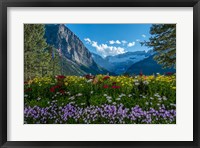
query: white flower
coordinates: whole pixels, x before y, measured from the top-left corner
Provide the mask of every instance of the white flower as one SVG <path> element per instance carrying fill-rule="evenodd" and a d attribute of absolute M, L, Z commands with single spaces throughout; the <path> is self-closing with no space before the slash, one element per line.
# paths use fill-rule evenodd
<path fill-rule="evenodd" d="M 146 96 L 143 96 L 141 97 L 146 98 Z"/>
<path fill-rule="evenodd" d="M 89 93 L 93 94 L 93 91 L 92 91 Z"/>
<path fill-rule="evenodd" d="M 165 96 L 163 96 L 163 100 L 167 100 L 167 97 Z"/>
<path fill-rule="evenodd" d="M 114 102 L 111 104 L 116 105 L 116 102 Z"/>
<path fill-rule="evenodd" d="M 148 81 L 144 81 L 143 84 L 148 85 L 150 83 Z"/>
<path fill-rule="evenodd" d="M 24 97 L 28 97 L 27 93 L 26 95 L 25 93 Z"/>
<path fill-rule="evenodd" d="M 106 97 L 108 95 L 106 94 L 102 95 Z"/>
<path fill-rule="evenodd" d="M 108 100 L 109 103 L 113 102 L 111 101 L 113 100 Z"/>
<path fill-rule="evenodd" d="M 75 96 L 83 96 L 81 95 L 83 94 L 79 93 Z"/>
<path fill-rule="evenodd" d="M 160 101 L 162 101 L 162 98 L 160 97 L 157 99 Z"/>
<path fill-rule="evenodd" d="M 122 93 L 122 94 L 118 96 L 121 97 L 126 96 L 126 95 Z"/>
<path fill-rule="evenodd" d="M 170 105 L 176 107 L 176 104 L 170 103 Z"/>
<path fill-rule="evenodd" d="M 105 97 L 108 99 L 112 99 L 113 98 L 109 96 Z"/>
<path fill-rule="evenodd" d="M 159 98 L 161 96 L 157 93 L 155 94 L 154 95 L 154 96 Z"/>
<path fill-rule="evenodd" d="M 42 99 L 38 97 L 37 99 L 38 101 Z"/>
<path fill-rule="evenodd" d="M 89 83 L 93 81 L 94 80 L 90 79 L 85 82 Z"/>
<path fill-rule="evenodd" d="M 159 102 L 157 105 L 158 106 L 160 106 Z"/>
<path fill-rule="evenodd" d="M 149 98 L 152 100 L 155 98 L 151 97 Z"/>
<path fill-rule="evenodd" d="M 140 84 L 136 82 L 135 85 L 138 86 Z"/>
<path fill-rule="evenodd" d="M 118 101 L 122 99 L 120 98 L 115 99 L 118 100 Z"/>
<path fill-rule="evenodd" d="M 149 103 L 147 102 L 144 104 L 149 105 Z"/>
<path fill-rule="evenodd" d="M 85 105 L 85 103 L 81 103 L 81 105 Z"/>
<path fill-rule="evenodd" d="M 68 99 L 73 100 L 76 98 L 73 96 Z"/>
<path fill-rule="evenodd" d="M 132 95 L 133 94 L 129 94 L 128 97 L 131 97 Z"/>

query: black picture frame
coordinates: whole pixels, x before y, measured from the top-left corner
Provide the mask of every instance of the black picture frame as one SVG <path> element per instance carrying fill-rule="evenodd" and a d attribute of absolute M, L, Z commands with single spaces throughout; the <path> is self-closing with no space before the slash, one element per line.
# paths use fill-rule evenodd
<path fill-rule="evenodd" d="M 192 148 L 200 147 L 200 100 L 199 102 L 200 93 L 199 89 L 200 81 L 199 77 L 200 75 L 200 15 L 200 0 L 94 0 L 31 0 L 1 0 L 0 3 L 0 67 L 0 146 L 3 148 L 7 148 L 12 147 L 16 148 L 27 147 L 143 147 L 171 147 L 169 148 L 177 147 Z M 7 7 L 193 7 L 193 70 L 193 122 L 193 141 L 129 141 L 116 141 L 118 142 L 110 141 L 87 141 L 83 142 L 79 141 L 68 141 L 64 142 L 44 141 L 7 141 L 7 77 Z"/>

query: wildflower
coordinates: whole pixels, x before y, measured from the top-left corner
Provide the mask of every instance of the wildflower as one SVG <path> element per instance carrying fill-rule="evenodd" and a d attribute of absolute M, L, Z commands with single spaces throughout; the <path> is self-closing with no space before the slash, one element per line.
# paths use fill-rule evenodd
<path fill-rule="evenodd" d="M 135 85 L 138 86 L 140 84 L 136 82 Z"/>
<path fill-rule="evenodd" d="M 119 86 L 112 86 L 113 89 L 119 89 L 121 87 Z"/>
<path fill-rule="evenodd" d="M 84 78 L 89 79 L 94 79 L 96 77 L 90 74 L 88 74 L 84 76 L 86 77 Z"/>
<path fill-rule="evenodd" d="M 106 97 L 108 95 L 106 94 L 102 95 Z"/>
<path fill-rule="evenodd" d="M 106 80 L 110 78 L 110 76 L 106 76 L 102 79 L 105 80 Z"/>
<path fill-rule="evenodd" d="M 118 101 L 122 99 L 120 98 L 115 99 L 118 100 Z"/>
<path fill-rule="evenodd" d="M 66 77 L 62 75 L 58 75 L 57 77 L 56 75 L 56 79 L 64 79 Z"/>
<path fill-rule="evenodd" d="M 166 102 L 167 98 L 166 96 L 165 96 L 163 96 L 163 100 L 165 100 Z"/>
<path fill-rule="evenodd" d="M 139 75 L 142 76 L 143 76 L 142 70 L 141 70 Z"/>
<path fill-rule="evenodd" d="M 116 82 L 113 82 L 112 85 L 116 85 Z"/>
<path fill-rule="evenodd" d="M 168 76 L 173 75 L 173 72 L 167 72 L 166 75 Z"/>
<path fill-rule="evenodd" d="M 112 99 L 113 98 L 109 96 L 105 97 L 108 99 Z"/>
<path fill-rule="evenodd" d="M 37 101 L 41 100 L 40 96 L 39 98 L 38 96 Z"/>
<path fill-rule="evenodd" d="M 150 83 L 147 81 L 143 81 L 143 84 L 148 85 Z"/>
<path fill-rule="evenodd" d="M 152 100 L 155 98 L 151 97 L 149 98 Z"/>
<path fill-rule="evenodd" d="M 104 85 L 103 88 L 109 88 L 109 86 L 108 85 Z"/>
<path fill-rule="evenodd" d="M 83 94 L 79 93 L 75 96 L 83 96 L 81 95 Z"/>
<path fill-rule="evenodd" d="M 76 98 L 73 96 L 68 99 L 70 100 L 74 100 Z"/>
<path fill-rule="evenodd" d="M 66 92 L 63 90 L 58 91 L 62 94 L 64 94 Z"/>

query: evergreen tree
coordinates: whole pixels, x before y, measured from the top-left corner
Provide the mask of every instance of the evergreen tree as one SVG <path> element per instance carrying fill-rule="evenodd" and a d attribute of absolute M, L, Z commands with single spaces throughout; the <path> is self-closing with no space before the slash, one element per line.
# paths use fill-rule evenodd
<path fill-rule="evenodd" d="M 154 58 L 157 62 L 163 66 L 163 68 L 167 68 L 176 67 L 176 24 L 155 24 L 151 26 L 150 30 L 150 34 L 152 35 L 149 39 L 149 41 L 145 41 L 140 44 L 145 45 L 150 48 L 154 48 L 152 49 L 157 53 L 154 57 Z"/>
<path fill-rule="evenodd" d="M 25 24 L 24 27 L 24 74 L 25 80 L 31 79 L 34 77 L 38 76 L 40 77 L 46 75 L 48 66 L 49 65 L 50 57 L 49 53 L 45 50 L 48 46 L 45 39 L 44 40 L 45 29 L 44 25 L 40 24 Z"/>

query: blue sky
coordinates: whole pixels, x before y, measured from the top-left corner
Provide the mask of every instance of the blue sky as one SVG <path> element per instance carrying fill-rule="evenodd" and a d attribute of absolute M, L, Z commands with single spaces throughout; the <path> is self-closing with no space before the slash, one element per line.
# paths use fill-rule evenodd
<path fill-rule="evenodd" d="M 150 36 L 149 32 L 151 25 L 152 24 L 66 24 L 67 27 L 78 36 L 87 48 L 92 52 L 101 55 L 102 57 L 111 56 L 124 53 L 129 51 L 130 52 L 148 50 L 150 49 L 144 46 L 141 46 L 140 41 L 148 40 Z"/>

